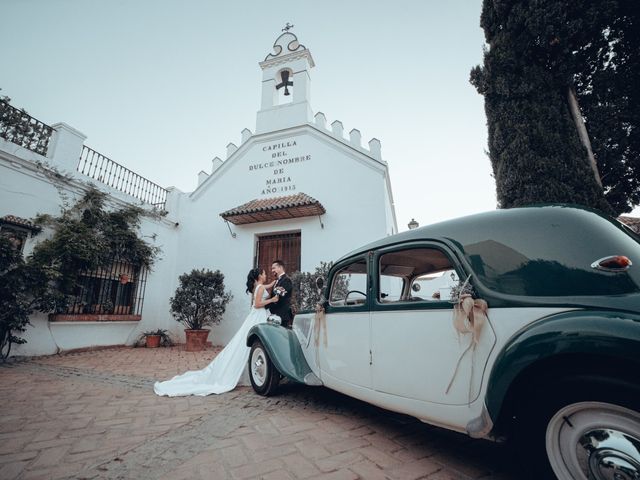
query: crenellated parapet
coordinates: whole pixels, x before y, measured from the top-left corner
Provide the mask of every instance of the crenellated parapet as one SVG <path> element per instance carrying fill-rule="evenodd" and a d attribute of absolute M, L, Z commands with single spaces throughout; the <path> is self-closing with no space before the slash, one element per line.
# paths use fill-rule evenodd
<path fill-rule="evenodd" d="M 381 150 L 381 142 L 376 138 L 371 138 L 368 142 L 368 148 L 362 145 L 362 135 L 359 129 L 352 128 L 347 138 L 344 133 L 344 127 L 341 121 L 335 120 L 328 127 L 325 113 L 319 112 L 314 115 L 313 127 L 329 135 L 344 144 L 380 162 L 387 163 L 382 159 Z M 250 129 L 244 128 L 241 133 L 240 147 L 231 141 L 226 148 L 226 154 L 225 161 L 234 155 L 236 151 L 252 138 L 253 134 Z M 202 183 L 222 165 L 224 161 L 216 156 L 212 161 L 212 166 L 210 174 L 202 171 L 198 174 L 198 186 Z"/>
<path fill-rule="evenodd" d="M 353 129 L 349 132 L 349 136 L 347 139 L 344 134 L 344 127 L 342 121 L 336 120 L 330 124 L 330 128 L 327 128 L 327 120 L 324 113 L 318 111 L 314 118 L 314 126 L 320 130 L 325 132 L 345 144 L 377 160 L 382 161 L 381 150 L 381 142 L 376 138 L 372 138 L 368 143 L 369 149 L 362 146 L 362 133 L 357 129 Z"/>

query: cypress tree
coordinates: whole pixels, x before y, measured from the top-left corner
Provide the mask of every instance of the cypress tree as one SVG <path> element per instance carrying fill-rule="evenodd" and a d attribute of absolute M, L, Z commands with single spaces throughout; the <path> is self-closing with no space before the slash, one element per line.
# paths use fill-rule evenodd
<path fill-rule="evenodd" d="M 578 73 L 588 71 L 587 58 L 594 60 L 593 52 L 589 54 L 587 46 L 602 36 L 612 18 L 601 13 L 616 9 L 620 0 L 604 0 L 597 2 L 582 0 L 537 0 L 484 0 L 481 21 L 489 47 L 485 52 L 483 65 L 471 70 L 471 82 L 484 97 L 489 132 L 488 147 L 496 183 L 499 206 L 505 208 L 529 204 L 559 202 L 580 204 L 611 213 L 615 212 L 605 199 L 601 178 L 609 179 L 609 171 L 601 175 L 587 138 L 580 139 L 580 130 L 584 130 L 583 115 L 572 115 L 571 104 L 580 112 L 580 92 L 584 93 L 592 83 Z"/>
<path fill-rule="evenodd" d="M 596 19 L 601 27 L 592 38 L 583 38 L 574 56 L 577 65 L 575 79 L 576 90 L 602 178 L 606 199 L 617 213 L 629 212 L 636 205 L 640 204 L 640 89 L 636 88 L 640 77 L 640 3 L 636 0 L 621 0 L 607 4 L 607 10 L 599 9 Z M 584 35 L 584 30 L 578 32 Z"/>

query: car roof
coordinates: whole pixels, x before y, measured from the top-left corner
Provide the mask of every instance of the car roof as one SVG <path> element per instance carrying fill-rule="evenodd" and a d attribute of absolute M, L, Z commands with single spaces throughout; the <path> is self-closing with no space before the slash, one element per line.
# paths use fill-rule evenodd
<path fill-rule="evenodd" d="M 628 233 L 614 220 L 595 210 L 576 205 L 560 204 L 536 205 L 491 211 L 462 217 L 433 224 L 385 237 L 356 249 L 340 258 L 337 263 L 354 256 L 374 250 L 401 243 L 424 240 L 446 240 L 450 242 L 457 243 L 480 228 L 486 229 L 489 224 L 493 236 L 498 241 L 508 232 L 517 229 L 524 235 L 533 230 L 548 229 L 555 223 L 563 221 L 570 218 L 575 221 L 578 216 L 580 226 L 588 229 L 591 225 L 600 224 L 604 221 Z"/>
<path fill-rule="evenodd" d="M 572 205 L 533 206 L 498 210 L 455 219 L 404 232 L 378 240 L 353 251 L 337 261 L 336 268 L 369 252 L 396 246 L 416 248 L 424 246 L 426 242 L 436 242 L 451 250 L 466 271 L 461 273 L 473 275 L 473 283 L 477 293 L 494 306 L 513 306 L 514 298 L 529 305 L 599 306 L 640 311 L 640 238 L 624 228 L 619 222 L 596 211 Z M 599 261 L 616 255 L 627 256 L 633 266 L 622 273 L 601 270 L 593 266 Z"/>

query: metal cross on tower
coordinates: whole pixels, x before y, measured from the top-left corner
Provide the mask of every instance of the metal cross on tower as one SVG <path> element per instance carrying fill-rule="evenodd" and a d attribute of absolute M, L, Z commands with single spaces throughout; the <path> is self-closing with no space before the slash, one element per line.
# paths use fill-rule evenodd
<path fill-rule="evenodd" d="M 294 25 L 291 25 L 288 21 L 285 26 L 282 30 L 284 32 L 288 32 L 292 27 L 293 29 Z"/>

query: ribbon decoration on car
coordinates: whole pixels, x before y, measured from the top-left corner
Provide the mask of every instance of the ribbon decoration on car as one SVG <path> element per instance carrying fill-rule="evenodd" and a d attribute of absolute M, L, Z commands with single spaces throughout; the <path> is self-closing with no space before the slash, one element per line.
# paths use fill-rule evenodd
<path fill-rule="evenodd" d="M 448 394 L 457 375 L 460 364 L 465 355 L 470 351 L 474 351 L 479 342 L 481 333 L 484 326 L 488 321 L 488 305 L 486 301 L 481 299 L 473 299 L 471 295 L 467 294 L 462 294 L 459 299 L 453 310 L 453 326 L 459 336 L 465 334 L 471 333 L 471 338 L 469 346 L 463 351 L 458 360 L 453 375 L 445 392 Z M 474 365 L 473 360 L 471 363 L 471 371 L 469 383 L 469 396 L 471 400 Z"/>
<path fill-rule="evenodd" d="M 327 330 L 326 323 L 325 310 L 322 303 L 316 304 L 315 313 L 314 329 L 315 331 L 315 342 L 316 348 L 319 344 L 321 329 L 323 332 L 323 343 L 326 348 L 327 346 Z"/>

